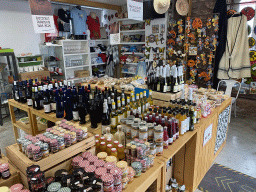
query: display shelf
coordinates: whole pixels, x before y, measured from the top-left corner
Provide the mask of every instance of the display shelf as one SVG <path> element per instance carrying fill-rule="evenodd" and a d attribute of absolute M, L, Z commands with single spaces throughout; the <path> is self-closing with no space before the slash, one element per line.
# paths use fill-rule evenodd
<path fill-rule="evenodd" d="M 88 42 L 88 40 L 77 40 L 65 39 L 67 40 L 62 40 L 63 43 L 68 42 L 80 42 L 78 41 L 83 42 Z"/>
<path fill-rule="evenodd" d="M 91 64 L 92 66 L 103 65 L 107 63 L 105 63 L 99 63 L 95 64 Z"/>
<path fill-rule="evenodd" d="M 146 43 L 144 42 L 122 42 L 119 44 L 123 44 L 134 45 L 132 44 L 137 45 L 142 45 Z"/>
<path fill-rule="evenodd" d="M 136 30 L 125 30 L 119 32 L 121 33 L 132 33 L 141 32 L 145 32 L 145 29 L 140 29 Z"/>
<path fill-rule="evenodd" d="M 21 56 L 17 56 L 17 58 L 21 58 L 34 57 L 39 57 L 43 55 L 37 54 L 37 55 L 33 55 Z"/>
<path fill-rule="evenodd" d="M 96 54 L 105 53 L 107 52 L 102 51 L 104 52 L 90 52 L 90 54 Z"/>
<path fill-rule="evenodd" d="M 94 39 L 96 40 L 92 39 L 95 41 L 101 42 L 106 41 L 106 42 L 110 40 L 108 39 Z"/>
<path fill-rule="evenodd" d="M 122 52 L 121 54 L 123 55 L 127 54 L 128 55 L 144 55 L 144 53 L 138 52 Z"/>
<path fill-rule="evenodd" d="M 26 63 L 32 63 L 43 62 L 43 60 L 39 60 L 41 61 L 31 61 L 23 62 L 19 62 L 19 64 Z"/>
<path fill-rule="evenodd" d="M 73 56 L 84 55 L 88 55 L 90 53 L 67 53 L 69 54 L 64 53 L 64 56 Z"/>
<path fill-rule="evenodd" d="M 13 123 L 13 127 L 14 126 L 22 130 L 28 134 L 31 134 L 32 136 L 33 133 L 31 129 L 29 128 L 31 127 L 30 124 L 27 124 L 27 125 L 19 121 L 15 122 L 17 123 Z"/>
<path fill-rule="evenodd" d="M 137 74 L 134 72 L 126 72 L 122 71 L 122 73 L 127 74 Z"/>
<path fill-rule="evenodd" d="M 66 69 L 71 69 L 84 67 L 88 67 L 90 65 L 82 65 L 80 66 L 76 66 L 70 67 L 66 67 Z"/>
<path fill-rule="evenodd" d="M 127 18 L 122 18 L 120 19 L 116 19 L 116 20 L 121 22 L 126 21 L 130 21 L 137 22 L 140 23 L 138 22 L 143 22 L 145 21 L 135 20 Z"/>

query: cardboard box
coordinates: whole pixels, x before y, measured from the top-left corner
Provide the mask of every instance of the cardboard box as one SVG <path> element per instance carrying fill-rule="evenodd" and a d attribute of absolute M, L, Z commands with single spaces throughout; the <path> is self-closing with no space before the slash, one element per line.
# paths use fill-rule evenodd
<path fill-rule="evenodd" d="M 19 80 L 35 79 L 39 79 L 40 80 L 44 77 L 50 77 L 50 73 L 48 69 L 44 67 L 41 67 L 45 70 L 39 71 L 29 72 L 19 73 Z"/>
<path fill-rule="evenodd" d="M 20 173 L 15 167 L 10 164 L 9 164 L 9 168 L 11 175 L 8 179 L 4 180 L 5 179 L 0 178 L 0 187 L 5 186 L 10 187 L 15 184 L 18 183 L 22 182 L 21 181 L 20 177 Z M 2 153 L 2 159 L 1 157 L 0 162 L 1 164 L 5 163 L 10 163 L 7 161 L 9 161 L 7 157 L 5 157 Z"/>
<path fill-rule="evenodd" d="M 77 70 L 79 71 L 74 71 L 74 73 L 75 77 L 79 78 L 88 77 L 90 76 L 90 72 L 87 70 Z"/>
<path fill-rule="evenodd" d="M 11 162 L 24 174 L 26 174 L 26 170 L 28 166 L 35 165 L 39 165 L 42 171 L 44 171 L 48 170 L 62 162 L 78 154 L 87 150 L 95 145 L 95 140 L 94 136 L 90 133 L 88 133 L 88 138 L 58 152 L 54 154 L 51 153 L 48 157 L 44 158 L 39 161 L 36 162 L 31 160 L 23 153 L 19 150 L 19 148 L 18 144 L 11 145 L 7 147 L 6 148 L 6 153 L 9 160 Z"/>

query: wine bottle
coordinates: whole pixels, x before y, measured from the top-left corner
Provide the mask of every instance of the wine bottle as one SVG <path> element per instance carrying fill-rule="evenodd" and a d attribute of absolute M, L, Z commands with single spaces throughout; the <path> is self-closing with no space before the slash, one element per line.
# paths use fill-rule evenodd
<path fill-rule="evenodd" d="M 173 93 L 177 93 L 178 91 L 178 87 L 177 72 L 177 68 L 174 64 L 173 69 Z"/>
<path fill-rule="evenodd" d="M 59 90 L 56 90 L 55 96 L 56 98 L 56 118 L 63 118 L 64 116 L 64 110 L 63 103 L 60 96 L 62 94 L 59 94 Z"/>
<path fill-rule="evenodd" d="M 166 92 L 168 93 L 171 92 L 171 84 L 170 80 L 171 82 L 170 73 L 170 67 L 168 64 L 166 67 L 166 84 L 167 88 Z"/>
<path fill-rule="evenodd" d="M 108 111 L 108 106 L 107 102 L 104 102 L 103 107 L 102 123 L 102 135 L 105 134 L 106 134 L 106 128 L 109 127 L 110 127 L 110 115 Z"/>
<path fill-rule="evenodd" d="M 98 119 L 98 114 L 96 113 L 98 113 L 95 101 L 93 100 L 91 100 L 90 109 L 90 114 L 91 128 L 97 128 L 98 126 L 98 121 L 97 117 Z"/>
<path fill-rule="evenodd" d="M 115 103 L 113 99 L 112 102 L 112 111 L 110 116 L 111 118 L 111 133 L 115 133 L 117 129 L 118 116 L 117 113 Z"/>
<path fill-rule="evenodd" d="M 81 95 L 77 96 L 79 97 L 79 101 L 77 106 L 79 115 L 80 124 L 85 124 L 86 122 L 86 118 L 87 112 L 86 107 L 83 101 L 83 96 Z"/>
<path fill-rule="evenodd" d="M 17 84 L 17 81 L 14 81 L 13 86 L 13 97 L 15 101 L 19 101 L 19 88 Z"/>
<path fill-rule="evenodd" d="M 72 100 L 73 100 L 72 105 L 72 110 L 73 120 L 75 121 L 79 121 L 79 113 L 77 103 L 77 99 L 76 95 L 73 95 Z"/>
<path fill-rule="evenodd" d="M 48 89 L 46 89 L 47 85 L 44 87 L 44 93 L 43 104 L 44 112 L 47 113 L 51 113 L 51 107 L 50 100 L 48 92 Z"/>
<path fill-rule="evenodd" d="M 29 106 L 33 106 L 32 94 L 29 84 L 27 86 L 27 94 L 26 92 L 27 104 Z"/>
<path fill-rule="evenodd" d="M 34 104 L 36 109 L 39 110 L 41 109 L 40 102 L 40 100 L 38 92 L 38 87 L 35 87 L 35 103 Z"/>
<path fill-rule="evenodd" d="M 53 90 L 51 93 L 50 99 L 51 111 L 55 113 L 56 113 L 56 90 Z"/>
<path fill-rule="evenodd" d="M 71 98 L 70 91 L 69 88 L 66 92 L 65 105 L 64 103 L 65 115 L 66 113 L 65 119 L 67 119 L 69 121 L 73 119 L 72 107 Z"/>

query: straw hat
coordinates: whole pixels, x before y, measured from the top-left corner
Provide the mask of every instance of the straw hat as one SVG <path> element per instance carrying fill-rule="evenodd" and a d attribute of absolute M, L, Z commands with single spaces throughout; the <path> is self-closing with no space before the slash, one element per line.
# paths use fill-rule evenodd
<path fill-rule="evenodd" d="M 154 7 L 155 11 L 159 14 L 164 14 L 169 8 L 170 4 L 170 0 L 154 0 Z"/>
<path fill-rule="evenodd" d="M 189 5 L 187 1 L 188 0 L 177 0 L 176 5 L 176 9 L 179 15 L 186 16 L 188 14 L 189 10 Z"/>

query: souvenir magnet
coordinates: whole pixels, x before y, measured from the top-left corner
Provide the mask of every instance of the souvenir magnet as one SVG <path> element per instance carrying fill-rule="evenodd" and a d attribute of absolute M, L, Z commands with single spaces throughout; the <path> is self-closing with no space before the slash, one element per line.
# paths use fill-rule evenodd
<path fill-rule="evenodd" d="M 164 53 L 165 47 L 161 48 L 159 46 L 158 50 L 159 48 L 159 53 Z"/>
<path fill-rule="evenodd" d="M 207 61 L 206 63 L 205 53 L 203 53 L 199 56 L 201 56 L 201 58 L 203 65 L 206 65 Z"/>
<path fill-rule="evenodd" d="M 193 29 L 203 28 L 202 27 L 202 20 L 199 18 L 195 18 L 192 24 Z"/>
<path fill-rule="evenodd" d="M 202 51 L 203 47 L 204 47 L 203 42 L 201 38 L 199 38 L 198 41 L 198 45 L 197 46 L 199 51 Z"/>
<path fill-rule="evenodd" d="M 212 63 L 212 61 L 215 56 L 214 57 L 212 50 L 208 56 L 206 56 L 210 59 L 209 60 L 208 64 L 211 65 Z"/>
<path fill-rule="evenodd" d="M 146 26 L 150 26 L 151 20 L 149 19 L 144 22 L 146 22 Z"/>
<path fill-rule="evenodd" d="M 206 25 L 209 30 L 211 27 L 211 18 L 208 18 L 207 21 Z"/>
<path fill-rule="evenodd" d="M 255 10 L 251 7 L 246 7 L 242 9 L 241 13 L 245 15 L 247 17 L 247 21 L 249 21 L 253 18 L 255 14 Z"/>

